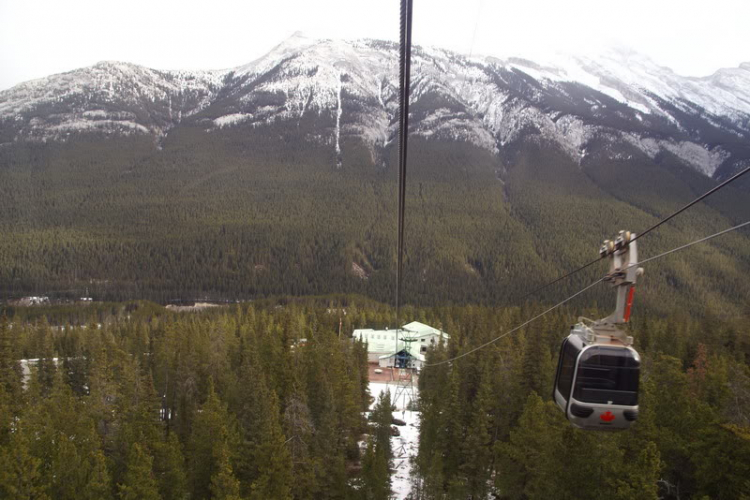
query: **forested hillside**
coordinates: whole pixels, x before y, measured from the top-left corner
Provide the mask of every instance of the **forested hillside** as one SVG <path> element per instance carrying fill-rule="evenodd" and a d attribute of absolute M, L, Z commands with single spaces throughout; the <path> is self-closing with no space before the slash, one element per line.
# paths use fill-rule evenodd
<path fill-rule="evenodd" d="M 348 338 L 353 328 L 394 325 L 394 310 L 363 298 L 339 296 L 314 299 L 273 300 L 192 314 L 176 314 L 151 303 L 5 309 L 0 334 L 0 498 L 73 499 L 387 499 L 389 490 L 390 416 L 387 399 L 376 405 L 369 421 L 365 346 Z M 578 313 L 598 318 L 602 313 L 580 305 L 553 313 L 523 331 L 449 365 L 425 368 L 420 377 L 420 446 L 412 492 L 413 499 L 519 498 L 716 499 L 749 497 L 747 466 L 750 461 L 750 370 L 750 327 L 747 316 L 729 322 L 714 318 L 698 321 L 682 313 L 663 318 L 637 314 L 631 327 L 644 361 L 640 415 L 632 430 L 615 434 L 574 430 L 550 400 L 556 350 Z M 519 308 L 456 306 L 423 309 L 405 308 L 403 315 L 450 331 L 451 343 L 429 353 L 429 362 L 439 361 L 491 339 L 540 310 L 538 306 Z M 37 358 L 25 383 L 17 359 Z"/>
<path fill-rule="evenodd" d="M 677 210 L 732 176 L 750 172 L 750 64 L 723 69 L 706 78 L 683 77 L 630 50 L 614 49 L 597 56 L 566 56 L 545 64 L 519 58 L 469 57 L 426 46 L 398 53 L 393 42 L 316 40 L 296 34 L 251 63 L 220 71 L 164 71 L 109 61 L 0 91 L 0 499 L 39 500 L 496 500 L 721 500 L 750 500 L 750 192 L 748 174 L 671 220 Z M 627 313 L 633 304 L 632 275 L 638 278 L 633 321 L 605 320 L 586 362 L 565 354 L 557 374 L 574 358 L 566 391 L 588 407 L 569 402 L 570 413 L 597 421 L 599 430 L 636 421 L 627 432 L 586 432 L 571 426 L 550 396 L 559 346 L 575 322 L 609 315 L 614 297 L 599 251 L 601 242 L 623 229 L 638 235 L 639 267 L 628 274 Z M 403 2 L 401 47 L 411 44 L 411 2 Z M 361 338 L 395 339 L 397 352 L 371 349 Z M 641 357 L 618 341 L 612 323 L 627 329 Z M 401 386 L 392 401 L 390 389 L 418 376 L 418 396 Z M 390 329 L 384 335 L 350 336 L 357 328 Z M 407 361 L 407 367 L 385 367 L 389 360 Z M 425 333 L 410 338 L 412 320 Z"/>
<path fill-rule="evenodd" d="M 424 369 L 420 382 L 422 421 L 418 463 L 420 498 L 486 498 L 490 493 L 501 499 L 676 499 L 680 498 L 719 499 L 750 498 L 747 466 L 750 461 L 749 406 L 750 402 L 750 343 L 748 318 L 727 323 L 711 317 L 699 322 L 681 314 L 659 319 L 641 314 L 630 327 L 643 362 L 637 422 L 627 431 L 612 433 L 577 430 L 569 424 L 551 397 L 560 340 L 575 319 L 570 314 L 554 313 L 516 334 L 454 362 Z M 451 317 L 455 335 L 447 348 L 430 353 L 428 363 L 441 361 L 487 341 L 532 315 L 533 309 L 454 308 Z M 585 316 L 600 317 L 604 314 L 589 309 Z"/>
<path fill-rule="evenodd" d="M 283 125 L 261 129 L 240 126 L 214 134 L 185 126 L 172 132 L 158 148 L 143 137 L 101 139 L 83 135 L 63 143 L 20 143 L 0 151 L 0 294 L 7 299 L 31 294 L 76 299 L 87 292 L 97 300 L 147 298 L 163 302 L 179 299 L 239 300 L 266 296 L 356 292 L 387 302 L 393 298 L 395 260 L 396 178 L 393 157 L 383 166 L 357 138 L 344 138 L 341 169 L 331 148 L 310 145 Z M 625 228 L 637 233 L 713 186 L 714 182 L 664 153 L 656 162 L 645 156 L 616 161 L 592 151 L 580 165 L 557 150 L 555 145 L 532 140 L 518 142 L 496 155 L 468 143 L 412 138 L 407 190 L 405 301 L 418 305 L 457 303 L 516 304 L 523 292 L 594 258 L 601 240 Z M 750 286 L 742 277 L 750 268 L 750 241 L 744 233 L 734 233 L 648 266 L 636 299 L 662 313 L 696 307 L 720 314 L 736 314 L 743 309 Z M 748 183 L 737 182 L 639 242 L 643 258 L 750 218 Z M 540 298 L 550 301 L 577 290 L 604 271 L 596 266 Z"/>

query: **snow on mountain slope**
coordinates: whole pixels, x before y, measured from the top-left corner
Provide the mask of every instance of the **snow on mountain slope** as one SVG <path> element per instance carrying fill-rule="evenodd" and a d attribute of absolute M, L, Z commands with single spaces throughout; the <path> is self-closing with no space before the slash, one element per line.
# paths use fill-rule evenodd
<path fill-rule="evenodd" d="M 543 63 L 512 59 L 507 62 L 508 67 L 517 68 L 540 80 L 577 82 L 603 93 L 644 113 L 663 112 L 655 98 L 687 105 L 689 109 L 701 108 L 711 114 L 739 119 L 750 115 L 750 63 L 743 63 L 737 68 L 720 69 L 712 75 L 700 78 L 679 76 L 667 67 L 659 66 L 643 54 L 625 48 L 609 48 L 594 56 L 585 56 L 566 54 L 559 54 Z"/>
<path fill-rule="evenodd" d="M 85 131 L 128 134 L 134 132 L 161 134 L 174 124 L 207 106 L 215 92 L 221 87 L 223 72 L 158 71 L 132 64 L 117 62 L 101 62 L 93 66 L 24 83 L 0 93 L 0 125 L 9 125 L 17 131 L 17 137 L 40 138 L 63 138 L 71 133 Z"/>
<path fill-rule="evenodd" d="M 213 126 L 222 127 L 230 116 L 243 116 L 241 121 L 261 125 L 281 120 L 290 120 L 297 123 L 306 118 L 322 116 L 310 138 L 325 142 L 330 139 L 339 144 L 342 136 L 353 135 L 361 138 L 373 147 L 385 145 L 390 135 L 397 109 L 397 73 L 395 47 L 380 46 L 376 44 L 330 40 L 312 40 L 295 33 L 290 39 L 276 47 L 265 56 L 247 65 L 237 68 L 229 74 L 229 85 L 234 101 L 222 108 L 221 115 L 213 119 Z"/>
<path fill-rule="evenodd" d="M 623 147 L 654 157 L 668 152 L 710 177 L 724 165 L 734 165 L 750 156 L 750 62 L 703 78 L 683 77 L 630 50 L 612 49 L 595 56 L 562 55 L 541 63 L 517 58 L 467 57 L 438 48 L 413 48 L 411 111 L 412 133 L 435 140 L 465 141 L 493 152 L 519 139 L 541 140 L 556 144 L 576 161 L 585 158 L 592 142 L 610 144 L 613 157 L 628 156 Z M 398 55 L 396 44 L 372 40 L 316 40 L 297 33 L 259 59 L 231 70 L 212 72 L 157 71 L 126 63 L 106 63 L 22 84 L 0 93 L 0 143 L 24 139 L 65 139 L 71 133 L 94 131 L 122 134 L 149 133 L 159 137 L 186 119 L 214 134 L 235 126 L 263 127 L 273 123 L 289 123 L 309 141 L 330 146 L 339 157 L 346 138 L 358 137 L 373 151 L 373 159 L 395 136 L 397 123 Z"/>

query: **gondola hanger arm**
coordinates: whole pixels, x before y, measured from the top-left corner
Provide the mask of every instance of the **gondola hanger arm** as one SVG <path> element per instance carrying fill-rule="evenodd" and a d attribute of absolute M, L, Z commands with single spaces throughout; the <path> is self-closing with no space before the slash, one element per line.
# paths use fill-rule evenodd
<path fill-rule="evenodd" d="M 591 326 L 597 336 L 606 336 L 615 337 L 627 345 L 631 345 L 633 341 L 632 337 L 626 335 L 617 325 L 626 324 L 629 320 L 633 302 L 634 288 L 638 277 L 643 274 L 643 269 L 638 264 L 637 238 L 635 234 L 628 231 L 623 230 L 612 240 L 605 240 L 600 249 L 600 257 L 609 259 L 609 271 L 603 280 L 612 284 L 616 291 L 616 300 L 615 311 L 607 317 L 594 322 Z"/>

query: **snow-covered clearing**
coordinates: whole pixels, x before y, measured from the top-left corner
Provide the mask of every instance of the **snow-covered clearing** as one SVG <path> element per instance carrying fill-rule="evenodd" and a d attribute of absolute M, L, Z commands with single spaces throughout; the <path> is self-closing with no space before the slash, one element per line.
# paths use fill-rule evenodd
<path fill-rule="evenodd" d="M 216 307 L 221 307 L 223 304 L 219 304 L 204 302 L 197 302 L 193 305 L 188 306 L 186 305 L 183 306 L 179 305 L 173 305 L 171 304 L 166 306 L 166 309 L 176 312 L 195 312 Z"/>
<path fill-rule="evenodd" d="M 407 498 L 411 492 L 412 476 L 412 460 L 417 456 L 419 433 L 420 413 L 405 409 L 409 401 L 400 396 L 398 401 L 393 401 L 394 406 L 393 417 L 405 421 L 406 426 L 398 426 L 401 435 L 390 438 L 394 457 L 393 461 L 392 488 L 392 499 L 403 500 Z M 375 399 L 371 407 L 372 408 L 382 392 L 389 390 L 393 399 L 395 396 L 397 387 L 395 383 L 379 383 L 371 382 L 369 386 L 370 392 Z M 415 385 L 414 390 L 414 398 L 417 398 L 417 389 Z"/>

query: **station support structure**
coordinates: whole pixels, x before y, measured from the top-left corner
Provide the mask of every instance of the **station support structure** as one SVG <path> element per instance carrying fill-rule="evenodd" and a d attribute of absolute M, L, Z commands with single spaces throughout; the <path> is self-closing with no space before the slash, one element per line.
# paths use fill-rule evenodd
<path fill-rule="evenodd" d="M 410 354 L 411 350 L 407 347 L 417 340 L 404 336 L 404 330 L 398 330 L 397 336 L 404 344 L 404 349 L 397 352 L 394 360 L 394 364 L 398 365 L 399 356 L 399 352 L 406 352 L 407 354 L 403 359 L 401 366 L 395 366 L 393 372 L 394 394 L 393 403 L 396 408 L 400 410 L 407 410 L 413 406 L 416 402 L 416 398 L 414 386 L 414 374 L 415 370 Z"/>

